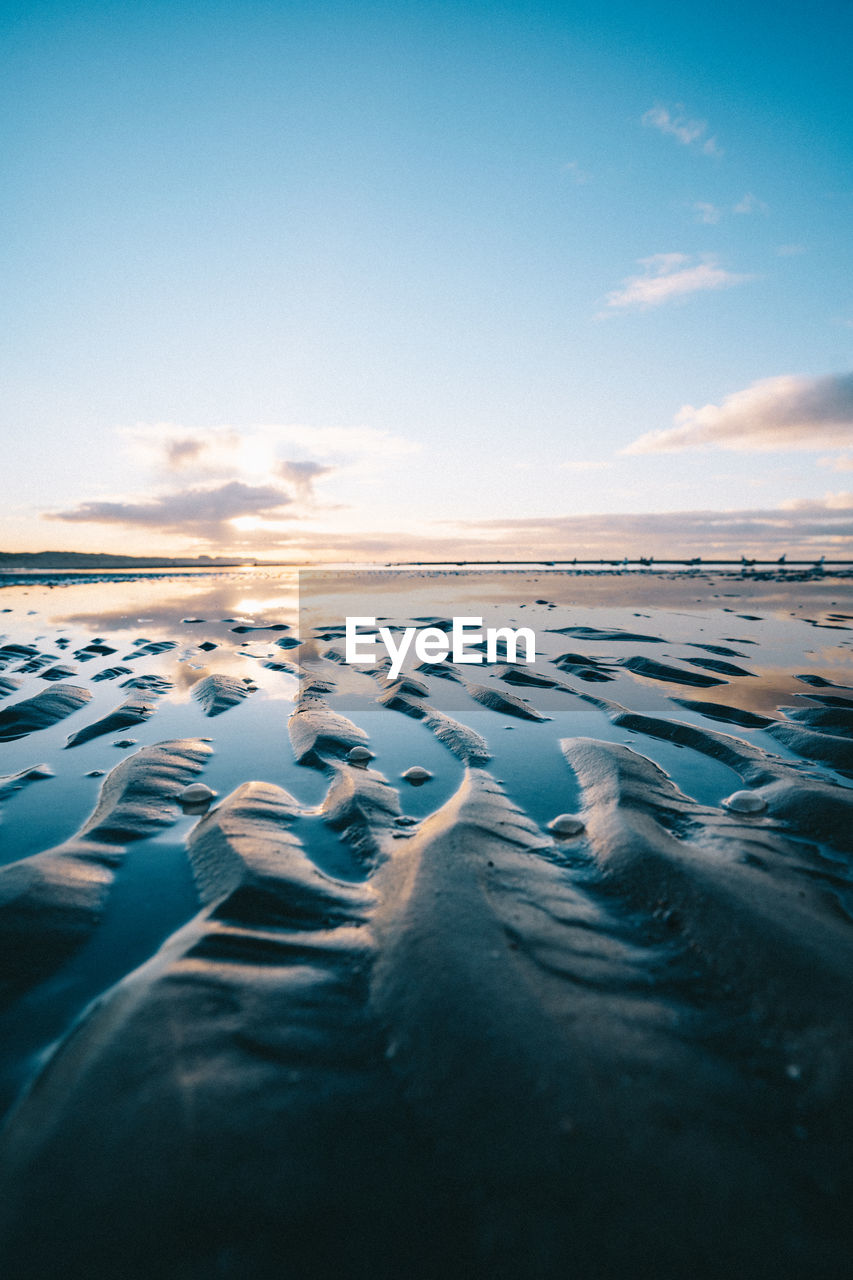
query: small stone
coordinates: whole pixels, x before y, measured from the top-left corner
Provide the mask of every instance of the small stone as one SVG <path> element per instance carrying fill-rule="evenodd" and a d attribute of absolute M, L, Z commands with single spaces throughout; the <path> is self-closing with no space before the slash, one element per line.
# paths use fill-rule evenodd
<path fill-rule="evenodd" d="M 557 816 L 547 824 L 547 829 L 559 838 L 569 838 L 581 834 L 585 829 L 584 823 L 572 814 L 565 813 Z"/>
<path fill-rule="evenodd" d="M 369 749 L 361 745 L 356 745 L 349 750 L 346 758 L 349 763 L 358 764 L 363 764 L 368 762 L 373 759 L 373 755 Z"/>
<path fill-rule="evenodd" d="M 98 777 L 103 777 L 105 773 L 105 770 L 94 769 L 88 772 L 85 776 L 97 778 Z"/>
<path fill-rule="evenodd" d="M 755 814 L 763 812 L 767 807 L 766 801 L 762 796 L 747 790 L 738 790 L 722 801 L 724 807 L 734 812 L 746 814 Z"/>
<path fill-rule="evenodd" d="M 112 746 L 122 749 L 128 748 L 136 744 L 138 740 L 127 738 L 114 741 Z"/>
<path fill-rule="evenodd" d="M 421 766 L 412 766 L 401 775 L 402 779 L 415 786 L 422 785 L 433 777 L 432 773 L 428 770 Z"/>
<path fill-rule="evenodd" d="M 216 796 L 215 792 L 205 784 L 197 782 L 186 786 L 178 797 L 180 804 L 188 806 L 194 806 L 209 805 Z"/>

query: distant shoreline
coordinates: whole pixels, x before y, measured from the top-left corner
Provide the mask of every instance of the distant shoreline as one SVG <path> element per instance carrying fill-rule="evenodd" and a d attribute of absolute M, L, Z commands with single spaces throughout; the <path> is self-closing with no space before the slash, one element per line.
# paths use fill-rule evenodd
<path fill-rule="evenodd" d="M 498 558 L 346 562 L 348 567 L 373 568 L 497 567 L 568 568 L 594 567 L 619 569 L 632 568 L 651 570 L 674 566 L 701 569 L 732 567 L 790 569 L 829 567 L 853 568 L 853 559 L 833 558 L 825 554 L 800 559 L 744 557 L 717 558 L 691 557 L 682 555 L 641 557 L 557 558 L 527 558 L 512 560 Z M 281 568 L 323 570 L 338 567 L 344 562 L 271 561 L 222 557 L 141 557 L 88 553 L 46 551 L 35 553 L 0 553 L 0 575 L 23 575 L 28 573 L 63 572 L 109 572 L 153 570 L 173 571 L 180 570 L 266 569 Z"/>

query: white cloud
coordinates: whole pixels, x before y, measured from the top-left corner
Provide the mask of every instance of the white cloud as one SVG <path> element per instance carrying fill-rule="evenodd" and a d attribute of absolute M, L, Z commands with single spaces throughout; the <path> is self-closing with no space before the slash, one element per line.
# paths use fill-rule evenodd
<path fill-rule="evenodd" d="M 563 171 L 570 175 L 576 185 L 585 185 L 589 183 L 590 179 L 590 175 L 583 171 L 576 161 L 568 161 L 563 166 Z"/>
<path fill-rule="evenodd" d="M 820 466 L 831 468 L 834 472 L 844 472 L 853 471 L 853 455 L 848 454 L 825 456 L 817 460 Z"/>
<path fill-rule="evenodd" d="M 746 193 L 739 202 L 733 206 L 733 213 L 741 215 L 747 215 L 760 212 L 764 213 L 768 212 L 768 205 L 750 193 Z"/>
<path fill-rule="evenodd" d="M 798 244 L 785 244 L 780 246 L 776 249 L 777 256 L 784 257 L 798 256 L 804 254 L 806 250 L 805 246 Z"/>
<path fill-rule="evenodd" d="M 659 558 L 669 555 L 701 555 L 708 558 L 746 554 L 775 558 L 785 552 L 792 558 L 834 554 L 847 557 L 853 550 L 853 493 L 842 493 L 770 509 L 694 510 L 658 513 L 618 513 L 578 516 L 535 517 L 472 522 L 465 527 L 480 541 L 478 549 L 468 548 L 461 535 L 456 545 L 467 548 L 459 554 L 510 556 L 522 541 L 531 558 L 597 557 L 653 555 Z"/>
<path fill-rule="evenodd" d="M 235 480 L 222 485 L 211 487 L 197 487 L 169 492 L 143 499 L 85 501 L 68 510 L 47 513 L 46 518 L 62 522 L 137 527 L 180 533 L 197 538 L 214 539 L 226 536 L 228 524 L 249 517 L 265 517 L 280 520 L 289 518 L 290 513 L 283 510 L 292 500 L 286 492 L 273 485 L 251 486 Z"/>
<path fill-rule="evenodd" d="M 645 268 L 642 273 L 625 279 L 621 287 L 607 295 L 606 304 L 611 309 L 637 307 L 645 309 L 661 305 L 676 298 L 699 292 L 714 291 L 726 288 L 753 278 L 747 275 L 730 272 L 719 265 L 715 257 L 706 254 L 697 259 L 679 253 L 665 253 L 640 259 L 638 264 Z"/>
<path fill-rule="evenodd" d="M 746 215 L 769 212 L 767 204 L 748 192 L 744 197 L 735 204 L 729 207 L 722 207 L 707 201 L 694 201 L 687 206 L 694 212 L 696 222 L 706 225 L 718 225 L 722 219 L 730 214 Z"/>
<path fill-rule="evenodd" d="M 673 111 L 659 104 L 644 113 L 641 119 L 643 125 L 654 128 L 666 135 L 674 137 L 680 144 L 698 149 L 704 154 L 718 158 L 724 154 L 715 137 L 708 134 L 708 125 L 706 121 L 687 117 L 681 104 L 677 104 Z"/>
<path fill-rule="evenodd" d="M 701 223 L 707 225 L 714 225 L 718 224 L 722 216 L 722 210 L 711 203 L 702 201 L 697 201 L 690 205 L 696 216 L 696 220 Z"/>
<path fill-rule="evenodd" d="M 801 450 L 824 448 L 849 448 L 853 440 L 853 374 L 810 377 L 790 375 L 761 380 L 725 398 L 720 405 L 709 404 L 699 408 L 687 404 L 676 414 L 676 427 L 646 434 L 622 451 L 629 454 L 670 452 L 712 446 L 738 451 Z"/>

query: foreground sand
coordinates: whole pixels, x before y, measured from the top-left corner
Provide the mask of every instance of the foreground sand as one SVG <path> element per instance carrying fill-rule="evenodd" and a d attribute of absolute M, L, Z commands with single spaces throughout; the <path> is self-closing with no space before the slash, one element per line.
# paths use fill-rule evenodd
<path fill-rule="evenodd" d="M 4 1277 L 542 1277 L 847 1277 L 853 1180 L 853 788 L 853 580 L 828 576 L 530 574 L 347 575 L 312 582 L 297 622 L 292 582 L 246 574 L 4 591 L 0 718 L 3 863 L 0 873 L 0 1034 L 7 1119 L 0 1146 L 0 1269 Z M 397 622 L 440 621 L 472 601 L 536 629 L 542 653 L 533 667 L 408 669 L 399 681 L 341 663 L 342 613 L 367 596 Z M 195 780 L 219 793 L 207 813 L 188 812 L 178 797 Z M 559 840 L 547 826 L 560 813 L 579 817 L 580 834 Z M 752 814 L 722 803 L 741 789 L 758 798 Z M 418 788 L 400 778 L 414 764 L 434 775 Z M 361 745 L 371 759 L 346 760 Z"/>

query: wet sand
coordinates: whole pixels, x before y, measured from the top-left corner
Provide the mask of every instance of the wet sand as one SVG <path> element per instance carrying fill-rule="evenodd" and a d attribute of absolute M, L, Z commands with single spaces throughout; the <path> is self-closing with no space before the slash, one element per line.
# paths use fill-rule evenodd
<path fill-rule="evenodd" d="M 11 1280 L 47 1277 L 425 1277 L 588 1278 L 847 1277 L 853 1190 L 853 577 L 827 572 L 580 573 L 531 571 L 326 572 L 302 579 L 264 569 L 7 587 L 0 591 L 0 1162 L 0 1272 Z M 346 613 L 441 628 L 455 612 L 536 629 L 537 662 L 438 666 L 409 659 L 399 677 L 342 662 Z M 201 782 L 213 797 L 181 802 Z"/>

